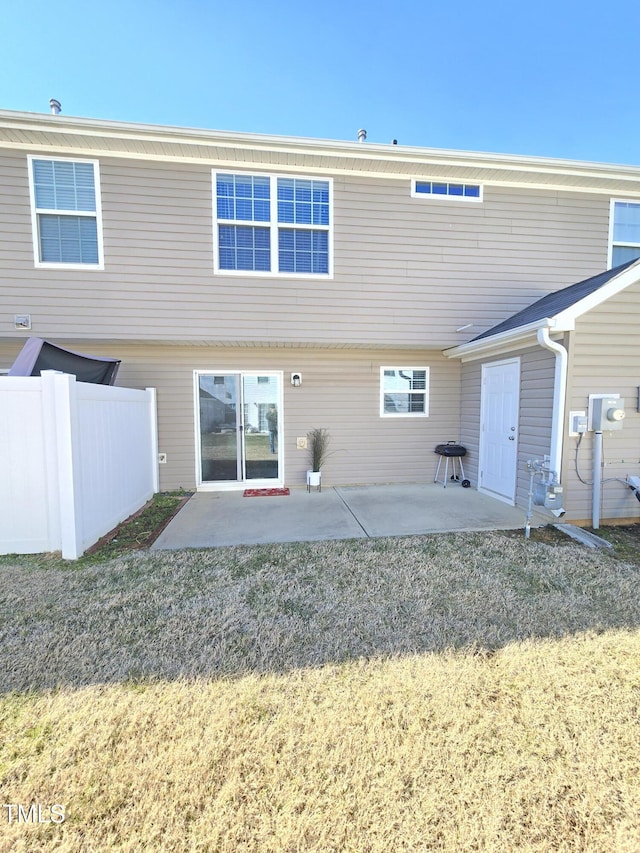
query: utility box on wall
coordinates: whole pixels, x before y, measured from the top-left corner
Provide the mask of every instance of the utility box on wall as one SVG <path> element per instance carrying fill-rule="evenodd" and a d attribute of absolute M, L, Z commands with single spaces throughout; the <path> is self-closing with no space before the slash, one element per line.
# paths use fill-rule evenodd
<path fill-rule="evenodd" d="M 591 413 L 590 421 L 592 430 L 599 431 L 620 430 L 625 416 L 624 407 L 625 403 L 624 399 L 616 395 L 610 395 L 608 396 L 595 396 L 590 399 Z"/>
<path fill-rule="evenodd" d="M 537 506 L 542 506 L 552 510 L 560 508 L 562 505 L 563 487 L 556 483 L 551 483 L 539 482 L 534 485 L 533 500 L 533 504 Z"/>

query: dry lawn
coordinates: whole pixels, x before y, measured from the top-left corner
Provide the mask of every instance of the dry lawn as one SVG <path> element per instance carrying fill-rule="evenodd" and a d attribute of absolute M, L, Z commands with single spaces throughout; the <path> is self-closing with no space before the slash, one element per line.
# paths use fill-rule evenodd
<path fill-rule="evenodd" d="M 5 807 L 0 815 L 0 850 L 23 851 L 350 851 L 640 851 L 640 607 L 637 564 L 572 544 L 529 542 L 499 533 L 138 554 L 96 566 L 64 567 L 54 560 L 2 558 L 3 585 L 0 597 L 0 775 L 3 804 L 64 804 L 66 819 L 62 824 L 7 823 Z"/>

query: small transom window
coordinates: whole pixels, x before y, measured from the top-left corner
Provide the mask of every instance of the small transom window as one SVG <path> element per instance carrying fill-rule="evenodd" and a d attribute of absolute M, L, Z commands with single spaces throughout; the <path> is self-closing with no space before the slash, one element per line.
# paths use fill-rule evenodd
<path fill-rule="evenodd" d="M 458 182 L 451 182 L 439 180 L 414 180 L 412 183 L 412 196 L 417 197 L 426 197 L 436 199 L 456 200 L 467 201 L 482 201 L 482 185 Z"/>

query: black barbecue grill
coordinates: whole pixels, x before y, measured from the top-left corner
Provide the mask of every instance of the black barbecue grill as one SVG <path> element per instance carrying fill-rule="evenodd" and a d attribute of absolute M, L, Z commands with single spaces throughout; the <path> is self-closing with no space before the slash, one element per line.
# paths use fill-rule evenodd
<path fill-rule="evenodd" d="M 450 440 L 449 442 L 437 445 L 434 452 L 439 456 L 438 464 L 434 482 L 441 482 L 446 489 L 448 481 L 459 482 L 463 488 L 467 488 L 471 485 L 469 480 L 465 476 L 462 460 L 462 457 L 466 455 L 467 451 L 465 447 Z M 439 480 L 441 465 L 444 458 L 445 460 L 445 467 L 443 479 Z M 452 473 L 449 478 L 449 463 L 451 459 Z M 459 472 L 456 471 L 458 466 Z"/>

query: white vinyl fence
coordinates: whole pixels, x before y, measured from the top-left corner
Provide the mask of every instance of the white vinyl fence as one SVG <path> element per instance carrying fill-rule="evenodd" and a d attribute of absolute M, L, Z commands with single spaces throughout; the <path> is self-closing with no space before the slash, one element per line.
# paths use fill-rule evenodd
<path fill-rule="evenodd" d="M 40 377 L 0 377 L 0 554 L 61 551 L 64 558 L 76 559 L 102 536 L 144 505 L 158 489 L 156 405 L 155 389 L 139 390 L 77 382 L 74 376 L 45 370 Z"/>

